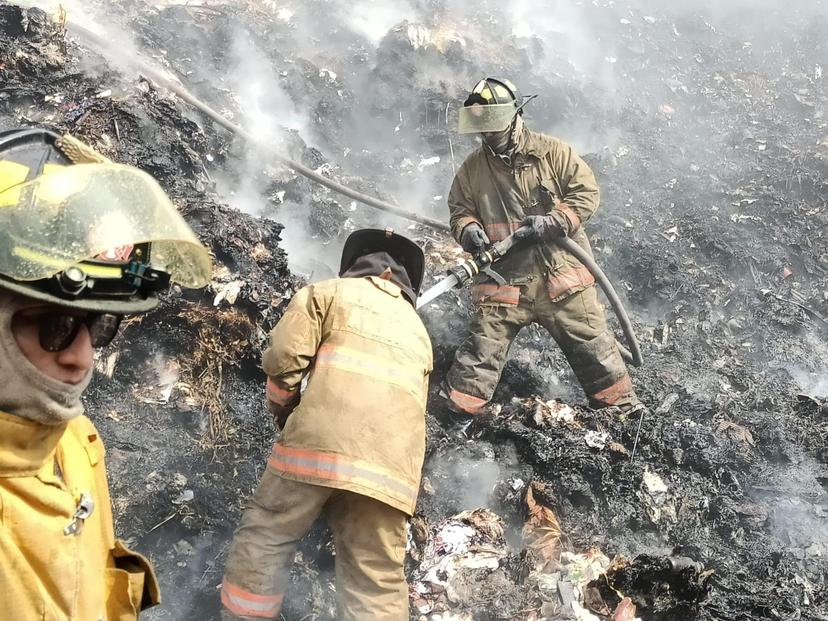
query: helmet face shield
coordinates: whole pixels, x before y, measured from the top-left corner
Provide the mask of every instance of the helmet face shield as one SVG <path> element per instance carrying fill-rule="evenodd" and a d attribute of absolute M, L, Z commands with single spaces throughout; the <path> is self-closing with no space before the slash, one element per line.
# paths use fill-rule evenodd
<path fill-rule="evenodd" d="M 485 105 L 475 104 L 461 108 L 459 112 L 459 125 L 458 129 L 460 134 L 476 133 L 499 132 L 509 127 L 517 112 L 514 102 L 502 104 L 491 104 Z"/>
<path fill-rule="evenodd" d="M 139 244 L 151 243 L 150 267 L 169 273 L 172 280 L 186 287 L 201 287 L 209 281 L 212 266 L 209 255 L 159 185 L 150 175 L 133 167 L 107 163 L 103 164 L 84 164 L 51 168 L 31 181 L 13 184 L 5 183 L 0 173 L 0 275 L 18 281 L 33 281 L 48 278 L 84 261 L 125 265 L 133 258 L 140 258 Z"/>

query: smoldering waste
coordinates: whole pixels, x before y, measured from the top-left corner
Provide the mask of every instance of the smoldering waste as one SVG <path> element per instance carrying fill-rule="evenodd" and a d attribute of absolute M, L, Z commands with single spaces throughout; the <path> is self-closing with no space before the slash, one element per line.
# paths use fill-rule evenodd
<path fill-rule="evenodd" d="M 214 107 L 237 120 L 254 121 L 244 80 L 232 80 L 241 60 L 255 58 L 274 80 L 269 99 L 292 113 L 269 128 L 291 156 L 360 190 L 420 203 L 423 213 L 439 217 L 453 169 L 473 145 L 451 133 L 459 92 L 493 67 L 543 95 L 526 111 L 529 124 L 574 141 L 597 172 L 603 191 L 603 208 L 588 226 L 598 258 L 624 296 L 642 341 L 647 364 L 633 373 L 640 394 L 652 407 L 632 457 L 637 422 L 613 412 L 587 410 L 561 355 L 538 328 L 521 333 L 488 416 L 457 426 L 435 393 L 465 332 L 470 306 L 464 293 L 449 293 L 424 311 L 437 354 L 428 419 L 428 453 L 418 512 L 411 522 L 407 563 L 413 619 L 828 620 L 828 503 L 826 370 L 828 139 L 824 69 L 828 21 L 823 11 L 772 3 L 742 15 L 601 1 L 557 10 L 562 17 L 581 16 L 596 41 L 613 41 L 580 64 L 571 61 L 576 36 L 502 36 L 503 9 L 484 3 L 471 8 L 440 3 L 409 7 L 408 21 L 383 23 L 379 34 L 350 20 L 317 29 L 312 46 L 301 40 L 314 10 L 341 9 L 332 2 L 150 4 L 123 0 L 87 5 L 135 39 L 135 47 Z M 260 476 L 274 432 L 263 409 L 259 357 L 267 332 L 304 279 L 327 277 L 341 240 L 353 227 L 387 223 L 384 218 L 274 165 L 129 69 L 86 48 L 45 12 L 0 2 L 0 128 L 36 122 L 78 135 L 114 159 L 142 167 L 157 177 L 216 257 L 215 281 L 203 292 L 173 291 L 151 317 L 130 322 L 114 346 L 101 353 L 86 406 L 105 437 L 119 533 L 150 555 L 158 568 L 166 600 L 148 619 L 215 618 L 224 556 L 244 504 Z M 317 526 L 299 550 L 283 618 L 333 620 L 333 549 L 324 526 Z M 410 229 L 426 247 L 431 280 L 460 257 L 454 243 L 426 229 Z"/>

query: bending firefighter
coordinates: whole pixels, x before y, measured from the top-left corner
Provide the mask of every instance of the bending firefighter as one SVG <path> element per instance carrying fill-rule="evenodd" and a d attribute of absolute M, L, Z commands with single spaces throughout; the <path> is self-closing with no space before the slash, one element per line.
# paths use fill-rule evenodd
<path fill-rule="evenodd" d="M 459 114 L 459 132 L 481 134 L 483 144 L 466 159 L 453 180 L 448 200 L 452 234 L 467 252 L 477 255 L 491 243 L 502 240 L 522 227 L 521 238 L 530 243 L 519 244 L 497 263 L 495 270 L 507 281 L 501 285 L 481 273 L 472 291 L 476 307 L 469 338 L 459 347 L 447 379 L 447 394 L 451 408 L 472 415 L 480 413 L 494 394 L 511 345 L 519 330 L 533 321 L 545 327 L 563 351 L 593 407 L 615 405 L 627 410 L 640 406 L 627 371 L 596 295 L 593 276 L 578 260 L 553 242 L 556 237 L 568 236 L 591 254 L 583 224 L 591 217 L 599 205 L 599 191 L 592 171 L 570 146 L 555 138 L 527 130 L 523 124 L 522 109 L 526 101 L 510 81 L 488 78 L 480 81 L 468 96 Z"/>
<path fill-rule="evenodd" d="M 102 442 L 94 426 L 82 413 L 81 397 L 92 376 L 93 350 L 107 345 L 114 337 L 124 316 L 147 312 L 158 304 L 157 294 L 168 287 L 171 279 L 188 286 L 201 286 L 209 279 L 210 258 L 156 182 L 136 168 L 114 164 L 78 140 L 36 128 L 0 132 L 0 377 L 4 386 L 0 394 L 0 595 L 3 619 L 34 620 L 121 621 L 137 619 L 139 611 L 159 602 L 158 586 L 148 561 L 115 539 Z"/>
<path fill-rule="evenodd" d="M 430 339 L 414 308 L 424 271 L 424 254 L 412 241 L 388 231 L 369 229 L 353 232 L 344 245 L 339 278 L 310 285 L 297 292 L 270 336 L 270 345 L 263 358 L 269 404 L 279 426 L 285 427 L 271 454 L 266 471 L 242 519 L 230 551 L 221 595 L 224 619 L 277 619 L 297 545 L 323 512 L 333 533 L 336 551 L 336 595 L 339 621 L 408 621 L 408 591 L 403 568 L 407 537 L 406 517 L 412 515 L 418 493 L 425 446 L 425 411 L 428 377 L 433 367 Z M 308 385 L 299 395 L 304 378 Z"/>

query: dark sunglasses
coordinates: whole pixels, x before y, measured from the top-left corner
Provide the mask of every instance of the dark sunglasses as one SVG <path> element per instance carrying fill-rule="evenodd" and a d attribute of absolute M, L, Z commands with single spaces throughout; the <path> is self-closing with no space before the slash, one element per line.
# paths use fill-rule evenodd
<path fill-rule="evenodd" d="M 59 352 L 69 347 L 75 340 L 82 326 L 86 325 L 89 331 L 92 348 L 100 348 L 109 344 L 117 333 L 122 319 L 120 315 L 92 313 L 82 316 L 63 313 L 48 313 L 26 317 L 32 321 L 37 323 L 39 331 L 39 344 L 45 350 L 51 352 Z"/>

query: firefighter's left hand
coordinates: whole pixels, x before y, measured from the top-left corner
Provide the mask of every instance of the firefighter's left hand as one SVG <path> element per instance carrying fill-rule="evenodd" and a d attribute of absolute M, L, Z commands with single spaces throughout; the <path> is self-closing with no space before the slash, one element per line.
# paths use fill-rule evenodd
<path fill-rule="evenodd" d="M 545 241 L 566 236 L 565 232 L 561 225 L 553 215 L 540 216 L 536 215 L 526 217 L 521 223 L 521 229 L 519 229 L 519 239 L 526 239 L 534 241 Z"/>

